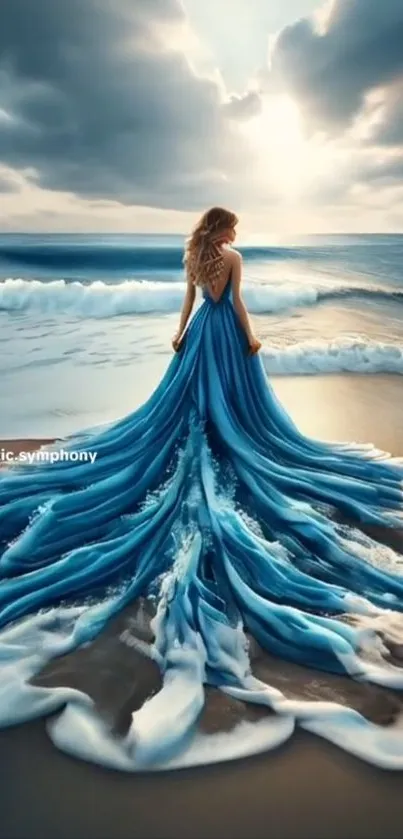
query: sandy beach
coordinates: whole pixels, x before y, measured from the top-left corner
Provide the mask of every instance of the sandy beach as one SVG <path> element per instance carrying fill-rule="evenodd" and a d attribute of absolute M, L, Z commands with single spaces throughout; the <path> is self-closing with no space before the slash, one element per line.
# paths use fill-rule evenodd
<path fill-rule="evenodd" d="M 115 837 L 137 839 L 204 839 L 219 836 L 235 839 L 272 836 L 281 839 L 348 839 L 371 839 L 381 835 L 387 839 L 401 838 L 401 775 L 375 770 L 316 737 L 297 731 L 291 740 L 275 752 L 235 763 L 157 775 L 128 776 L 89 765 L 64 756 L 53 747 L 46 733 L 43 720 L 0 732 L 0 758 L 2 773 L 0 838 L 9 839 L 111 839 Z M 400 376 L 339 376 L 276 379 L 273 384 L 283 403 L 305 434 L 330 439 L 368 441 L 396 455 L 403 454 L 403 407 L 399 404 Z M 132 608 L 118 618 L 92 645 L 56 662 L 37 679 L 42 684 L 66 684 L 86 688 L 117 731 L 126 727 L 131 710 L 159 686 L 159 675 L 154 666 L 122 642 L 122 631 L 129 625 L 141 632 L 137 610 Z M 384 690 L 280 662 L 254 648 L 254 668 L 258 674 L 290 696 L 333 698 L 357 708 L 366 716 L 385 726 L 401 714 L 401 702 Z M 257 714 L 211 690 L 199 725 L 205 730 L 230 730 L 247 714 Z M 15 452 L 32 451 L 48 439 L 1 440 L 0 447 Z"/>

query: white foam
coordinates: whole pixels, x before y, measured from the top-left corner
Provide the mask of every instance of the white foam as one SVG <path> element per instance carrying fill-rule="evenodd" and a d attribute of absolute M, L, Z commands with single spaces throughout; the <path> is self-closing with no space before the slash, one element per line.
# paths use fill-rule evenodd
<path fill-rule="evenodd" d="M 48 281 L 17 279 L 8 279 L 0 282 L 0 309 L 8 311 L 37 311 L 49 313 L 67 313 L 86 318 L 106 318 L 124 314 L 139 314 L 153 312 L 176 312 L 180 310 L 186 285 L 182 282 L 158 282 L 147 280 L 129 280 L 112 284 L 98 280 L 85 284 L 79 281 L 67 282 L 63 279 Z M 279 312 L 292 308 L 316 304 L 322 294 L 335 293 L 345 291 L 345 283 L 261 283 L 245 281 L 244 296 L 251 313 L 262 313 Z"/>
<path fill-rule="evenodd" d="M 68 753 L 102 765 L 126 771 L 161 770 L 233 759 L 275 748 L 292 736 L 296 724 L 325 738 L 372 764 L 389 769 L 403 770 L 403 738 L 401 717 L 393 726 L 383 728 L 363 718 L 357 711 L 330 701 L 287 699 L 280 690 L 260 681 L 244 669 L 237 644 L 228 646 L 228 628 L 220 626 L 222 651 L 230 656 L 240 679 L 236 686 L 220 685 L 223 692 L 236 699 L 263 706 L 275 712 L 276 717 L 270 716 L 255 723 L 243 721 L 230 733 L 203 734 L 193 729 L 204 699 L 203 689 L 205 652 L 200 637 L 193 631 L 182 645 L 167 634 L 169 661 L 163 688 L 132 715 L 132 725 L 124 738 L 114 736 L 106 719 L 100 717 L 92 699 L 81 690 L 65 687 L 44 687 L 33 685 L 30 680 L 49 661 L 74 649 L 79 639 L 79 622 L 93 619 L 110 601 L 88 608 L 59 608 L 24 618 L 0 632 L 0 661 L 2 676 L 0 691 L 0 726 L 4 727 L 57 712 L 46 724 L 53 743 Z M 361 659 L 352 650 L 345 658 L 346 669 L 361 680 L 399 689 L 403 689 L 403 670 L 385 662 L 379 654 L 376 660 Z M 177 731 L 175 722 L 194 732 L 190 740 L 181 739 L 175 752 L 171 750 L 171 734 Z M 159 753 L 151 762 L 144 761 L 144 748 L 150 740 Z M 385 627 L 379 612 L 370 628 L 383 634 Z M 363 627 L 369 626 L 369 619 L 362 615 Z"/>
<path fill-rule="evenodd" d="M 31 373 L 38 361 L 44 367 L 50 357 L 53 364 L 70 356 L 80 362 L 113 363 L 118 368 L 120 363 L 132 363 L 134 341 L 139 335 L 139 346 L 145 348 L 149 357 L 156 348 L 155 334 L 161 336 L 158 342 L 158 352 L 169 352 L 171 324 L 164 318 L 155 319 L 151 328 L 149 319 L 140 317 L 146 313 L 176 313 L 183 302 L 184 284 L 177 282 L 126 281 L 112 286 L 99 280 L 87 286 L 79 282 L 67 283 L 63 280 L 49 282 L 21 280 L 0 281 L 0 310 L 27 312 L 29 317 L 37 319 L 31 328 L 18 333 L 19 342 L 27 334 L 30 341 L 29 352 L 20 343 L 15 351 L 12 347 L 14 361 L 5 351 L 2 364 L 3 370 L 11 370 L 29 362 Z M 277 346 L 264 345 L 260 356 L 269 375 L 298 375 L 345 372 L 366 373 L 403 373 L 403 344 L 370 340 L 355 336 L 339 338 L 331 341 L 318 339 Z M 298 288 L 250 284 L 245 286 L 245 298 L 251 312 L 273 311 L 316 299 L 319 290 L 307 286 Z M 66 315 L 78 318 L 77 329 L 88 329 L 84 341 L 80 333 L 68 331 L 64 337 L 48 345 L 41 334 L 33 356 L 32 341 L 35 337 L 36 323 L 42 324 L 42 314 L 58 316 Z M 100 343 L 95 321 L 100 318 L 108 319 L 112 338 Z M 121 321 L 113 321 L 113 315 L 133 315 L 140 314 L 134 334 L 128 320 L 124 331 Z M 9 333 L 14 342 L 17 334 L 13 330 Z M 119 356 L 114 351 L 115 345 L 119 345 Z M 119 341 L 115 336 L 119 329 Z"/>
<path fill-rule="evenodd" d="M 341 338 L 330 342 L 319 340 L 313 340 L 277 348 L 264 347 L 261 354 L 266 371 L 271 374 L 294 375 L 342 372 L 346 371 L 364 373 L 393 372 L 403 374 L 403 346 L 373 341 L 358 340 L 354 338 Z"/>
<path fill-rule="evenodd" d="M 117 315 L 156 312 L 174 312 L 179 310 L 182 305 L 185 287 L 183 283 L 169 282 L 165 283 L 128 280 L 118 284 L 110 284 L 97 280 L 87 285 L 80 282 L 67 283 L 64 279 L 45 282 L 37 280 L 8 279 L 0 283 L 0 309 L 8 311 L 29 311 L 51 313 L 68 313 L 84 318 L 109 318 Z"/>

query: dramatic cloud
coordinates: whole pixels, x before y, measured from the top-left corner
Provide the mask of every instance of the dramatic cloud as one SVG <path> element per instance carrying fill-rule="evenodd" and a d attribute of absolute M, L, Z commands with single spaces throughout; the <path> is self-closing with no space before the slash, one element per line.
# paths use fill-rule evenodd
<path fill-rule="evenodd" d="M 19 187 L 17 183 L 11 178 L 0 173 L 0 193 L 7 193 L 5 194 L 15 193 L 19 192 Z"/>
<path fill-rule="evenodd" d="M 2 23 L 0 33 L 0 160 L 16 169 L 34 167 L 40 186 L 54 190 L 70 191 L 89 198 L 106 198 L 134 204 L 191 209 L 209 201 L 236 199 L 233 177 L 241 167 L 244 145 L 235 125 L 224 105 L 218 82 L 197 76 L 182 53 L 170 47 L 170 38 L 185 20 L 180 0 L 149 0 L 139 3 L 132 0 L 72 0 L 63 3 L 50 0 L 2 0 Z"/>
<path fill-rule="evenodd" d="M 380 186 L 386 186 L 403 185 L 403 152 L 379 161 L 370 162 L 367 166 L 363 165 L 362 170 L 358 175 L 360 182 L 371 183 Z"/>
<path fill-rule="evenodd" d="M 393 225 L 403 217 L 401 189 L 403 150 L 403 3 L 399 0 L 334 0 L 322 6 L 314 17 L 301 19 L 281 30 L 271 45 L 268 68 L 262 73 L 262 86 L 268 98 L 281 92 L 297 104 L 307 147 L 312 148 L 316 144 L 328 161 L 322 173 L 311 186 L 306 200 L 315 206 L 338 207 L 347 213 L 347 208 L 355 208 L 359 218 L 364 207 L 370 212 L 374 207 L 383 205 L 386 223 L 390 212 L 394 211 Z"/>
<path fill-rule="evenodd" d="M 256 77 L 244 80 L 244 93 L 227 91 L 220 73 L 221 52 L 207 58 L 199 31 L 193 30 L 185 14 L 186 0 L 0 0 L 0 223 L 3 228 L 112 229 L 165 229 L 165 217 L 177 231 L 187 228 L 193 214 L 211 203 L 225 203 L 267 227 L 290 230 L 337 228 L 383 229 L 403 217 L 401 181 L 403 150 L 403 1 L 397 0 L 333 0 L 314 18 L 303 18 L 282 29 L 271 43 L 269 66 L 262 70 L 258 92 Z M 217 2 L 218 26 L 224 22 L 230 32 L 230 22 Z M 250 6 L 262 16 L 262 0 L 249 0 Z"/>
<path fill-rule="evenodd" d="M 242 96 L 232 95 L 229 100 L 224 106 L 227 115 L 236 120 L 241 120 L 253 118 L 261 112 L 262 104 L 260 95 L 256 91 L 251 91 Z"/>
<path fill-rule="evenodd" d="M 386 146 L 403 146 L 403 79 L 398 83 L 391 86 L 385 93 L 383 105 L 381 109 L 380 120 L 375 130 L 372 134 L 371 138 L 371 142 Z"/>
<path fill-rule="evenodd" d="M 269 84 L 279 86 L 291 93 L 298 100 L 311 128 L 322 128 L 329 132 L 339 132 L 352 122 L 364 104 L 366 95 L 375 88 L 387 86 L 403 74 L 403 3 L 399 0 L 387 0 L 383 3 L 378 0 L 335 0 L 329 7 L 327 18 L 322 20 L 321 29 L 317 20 L 303 19 L 283 29 L 276 40 L 272 51 Z"/>

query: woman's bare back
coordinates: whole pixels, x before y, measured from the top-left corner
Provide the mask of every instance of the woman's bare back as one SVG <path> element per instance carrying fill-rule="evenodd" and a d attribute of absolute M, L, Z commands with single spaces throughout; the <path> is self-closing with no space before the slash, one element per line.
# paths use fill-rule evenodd
<path fill-rule="evenodd" d="M 213 287 L 211 283 L 206 284 L 206 291 L 211 298 L 216 302 L 220 300 L 231 278 L 232 267 L 233 263 L 233 251 L 229 249 L 223 249 L 222 256 L 223 254 L 224 266 L 221 275 L 215 283 Z"/>

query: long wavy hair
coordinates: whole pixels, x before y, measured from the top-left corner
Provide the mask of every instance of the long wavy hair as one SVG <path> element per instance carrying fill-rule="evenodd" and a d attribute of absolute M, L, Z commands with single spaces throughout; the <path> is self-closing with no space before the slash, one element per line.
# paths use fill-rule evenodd
<path fill-rule="evenodd" d="M 235 213 L 220 207 L 214 207 L 204 213 L 194 228 L 186 243 L 184 258 L 187 273 L 195 286 L 209 286 L 214 287 L 223 270 L 224 261 L 222 249 L 223 235 L 227 230 L 235 228 L 238 219 Z"/>

